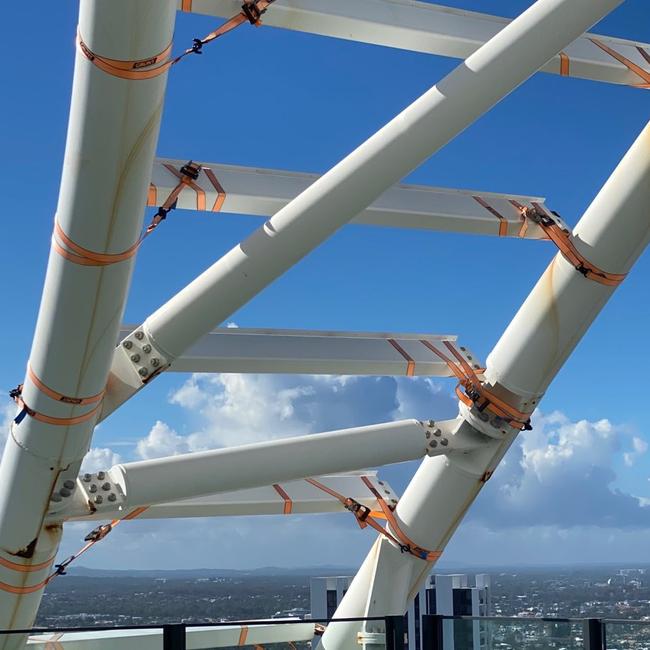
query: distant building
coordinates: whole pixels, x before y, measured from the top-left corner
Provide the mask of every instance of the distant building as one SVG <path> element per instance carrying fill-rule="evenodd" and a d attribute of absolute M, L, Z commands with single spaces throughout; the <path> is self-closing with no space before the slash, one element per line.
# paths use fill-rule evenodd
<path fill-rule="evenodd" d="M 407 632 L 405 650 L 423 650 L 421 640 L 422 616 L 426 614 L 481 616 L 487 616 L 491 613 L 490 590 L 490 575 L 478 574 L 471 582 L 466 574 L 441 575 L 431 574 L 423 587 L 416 596 L 405 615 L 405 625 Z M 345 576 L 311 578 L 310 586 L 311 614 L 314 619 L 331 618 L 350 585 L 352 578 Z M 487 624 L 480 621 L 443 621 L 444 650 L 483 650 L 490 647 Z"/>

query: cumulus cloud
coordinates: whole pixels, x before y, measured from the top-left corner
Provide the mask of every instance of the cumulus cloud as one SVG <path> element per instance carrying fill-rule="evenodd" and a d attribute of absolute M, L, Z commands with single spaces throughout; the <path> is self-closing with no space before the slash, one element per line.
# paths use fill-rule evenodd
<path fill-rule="evenodd" d="M 617 477 L 615 467 L 622 457 L 625 462 L 630 453 L 635 459 L 646 452 L 647 445 L 643 439 L 630 435 L 626 427 L 614 424 L 605 419 L 593 422 L 585 420 L 574 422 L 558 411 L 546 415 L 539 413 L 533 419 L 534 431 L 523 433 L 508 454 L 481 496 L 470 517 L 491 528 L 507 527 L 554 526 L 565 529 L 583 526 L 594 526 L 605 528 L 650 527 L 650 509 L 644 507 L 644 500 L 622 491 L 615 486 Z"/>
<path fill-rule="evenodd" d="M 197 419 L 197 429 L 186 436 L 181 436 L 163 422 L 157 422 L 147 437 L 139 442 L 136 451 L 143 458 L 208 449 L 389 421 L 408 417 L 441 418 L 453 417 L 457 410 L 456 404 L 449 392 L 428 378 L 407 379 L 403 378 L 284 375 L 195 374 L 170 396 L 170 402 L 181 407 L 189 417 Z"/>
<path fill-rule="evenodd" d="M 81 472 L 86 472 L 93 473 L 102 470 L 106 470 L 114 465 L 122 462 L 121 456 L 108 448 L 91 448 L 84 458 L 81 467 Z"/>

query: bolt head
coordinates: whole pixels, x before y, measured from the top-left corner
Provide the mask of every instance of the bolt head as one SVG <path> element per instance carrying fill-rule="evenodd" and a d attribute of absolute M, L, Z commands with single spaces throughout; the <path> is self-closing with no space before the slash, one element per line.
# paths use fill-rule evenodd
<path fill-rule="evenodd" d="M 131 354 L 130 358 L 132 362 L 136 363 L 141 360 L 139 359 L 141 358 L 140 354 L 136 353 L 132 355 Z"/>
<path fill-rule="evenodd" d="M 144 334 L 143 332 L 139 330 L 140 331 L 136 331 L 134 335 L 137 340 L 141 340 L 144 338 Z"/>
<path fill-rule="evenodd" d="M 105 482 L 102 486 L 102 490 L 107 491 L 108 491 L 111 489 L 111 485 L 109 482 Z"/>
<path fill-rule="evenodd" d="M 83 477 L 83 481 L 86 482 L 90 482 L 92 477 L 93 476 L 89 473 L 85 473 Z"/>
<path fill-rule="evenodd" d="M 143 352 L 147 353 L 147 354 L 151 352 L 152 348 L 152 346 L 148 343 L 142 346 L 142 348 Z"/>
<path fill-rule="evenodd" d="M 60 496 L 66 498 L 70 496 L 71 495 L 71 491 L 68 489 L 64 487 L 59 490 L 59 494 L 62 495 Z"/>
<path fill-rule="evenodd" d="M 127 340 L 123 342 L 123 347 L 128 350 L 129 350 L 133 347 L 133 343 L 131 341 Z"/>
<path fill-rule="evenodd" d="M 438 443 L 436 440 L 432 440 L 429 444 L 430 447 L 433 448 L 437 447 Z"/>
<path fill-rule="evenodd" d="M 441 431 L 440 429 L 436 429 L 434 432 L 434 436 L 439 437 L 441 436 Z"/>
<path fill-rule="evenodd" d="M 89 492 L 92 493 L 93 493 L 97 492 L 97 488 L 98 489 L 96 484 L 92 484 L 89 488 Z"/>
<path fill-rule="evenodd" d="M 97 474 L 98 481 L 99 480 L 104 480 L 105 476 L 105 472 L 103 471 L 99 471 Z"/>
<path fill-rule="evenodd" d="M 115 494 L 114 493 L 110 493 L 107 498 L 108 498 L 108 501 L 113 502 L 115 502 L 117 498 Z"/>
<path fill-rule="evenodd" d="M 428 420 L 427 422 L 427 426 L 432 427 L 436 426 L 435 425 L 435 421 L 431 420 Z"/>
<path fill-rule="evenodd" d="M 69 479 L 64 482 L 63 486 L 69 490 L 74 490 L 75 486 L 75 482 Z"/>
<path fill-rule="evenodd" d="M 62 500 L 61 494 L 55 493 L 51 495 L 50 500 L 54 502 L 61 502 Z"/>
<path fill-rule="evenodd" d="M 444 438 L 440 441 L 442 446 L 448 446 L 449 442 L 448 439 Z"/>
<path fill-rule="evenodd" d="M 103 502 L 103 498 L 102 495 L 98 495 L 94 497 L 94 501 L 96 504 L 100 504 Z"/>
<path fill-rule="evenodd" d="M 155 368 L 159 366 L 160 365 L 160 361 L 159 359 L 154 357 L 154 358 L 151 359 L 151 365 Z"/>
<path fill-rule="evenodd" d="M 148 369 L 143 367 L 141 367 L 138 371 L 139 375 L 143 377 L 146 377 L 149 373 Z"/>

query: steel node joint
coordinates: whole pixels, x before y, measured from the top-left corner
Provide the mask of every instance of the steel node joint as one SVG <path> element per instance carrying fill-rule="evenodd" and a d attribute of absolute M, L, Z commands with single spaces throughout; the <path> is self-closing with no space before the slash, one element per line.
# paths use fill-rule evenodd
<path fill-rule="evenodd" d="M 142 384 L 146 384 L 170 365 L 170 361 L 165 353 L 160 350 L 143 326 L 140 326 L 125 338 L 120 344 L 118 349 L 121 353 L 122 361 L 130 365 L 139 378 Z M 116 355 L 120 353 L 116 349 Z"/>

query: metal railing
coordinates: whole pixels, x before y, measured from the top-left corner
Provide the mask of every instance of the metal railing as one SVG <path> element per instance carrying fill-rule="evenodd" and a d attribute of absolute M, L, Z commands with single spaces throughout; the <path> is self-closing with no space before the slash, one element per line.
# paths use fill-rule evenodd
<path fill-rule="evenodd" d="M 455 626 L 474 623 L 484 626 L 494 625 L 514 629 L 528 626 L 533 629 L 546 625 L 553 631 L 564 625 L 571 626 L 577 631 L 571 639 L 576 643 L 570 647 L 588 650 L 611 650 L 621 647 L 639 650 L 650 648 L 650 620 L 589 618 L 470 616 L 433 615 L 424 614 L 420 620 L 418 647 L 422 650 L 449 650 L 449 634 L 454 635 Z M 290 625 L 300 623 L 327 625 L 350 622 L 385 622 L 385 650 L 404 650 L 409 647 L 406 618 L 402 616 L 387 616 L 381 617 L 315 619 L 273 619 L 151 625 L 130 625 L 42 628 L 14 630 L 0 630 L 0 635 L 32 635 L 89 632 L 142 630 L 161 631 L 161 650 L 186 650 L 187 632 L 194 628 L 212 628 L 241 626 L 249 628 L 258 625 Z M 543 634 L 533 642 L 522 642 L 516 647 L 524 649 L 528 647 L 545 647 Z M 642 634 L 647 631 L 642 640 L 626 639 L 621 646 L 617 636 Z M 470 650 L 475 646 L 469 643 L 466 648 L 455 639 L 454 650 Z M 555 649 L 557 639 L 550 633 L 547 647 Z M 608 631 L 613 631 L 612 636 L 618 640 L 613 646 L 607 643 Z M 487 650 L 493 647 L 490 641 L 484 639 L 479 646 Z"/>

